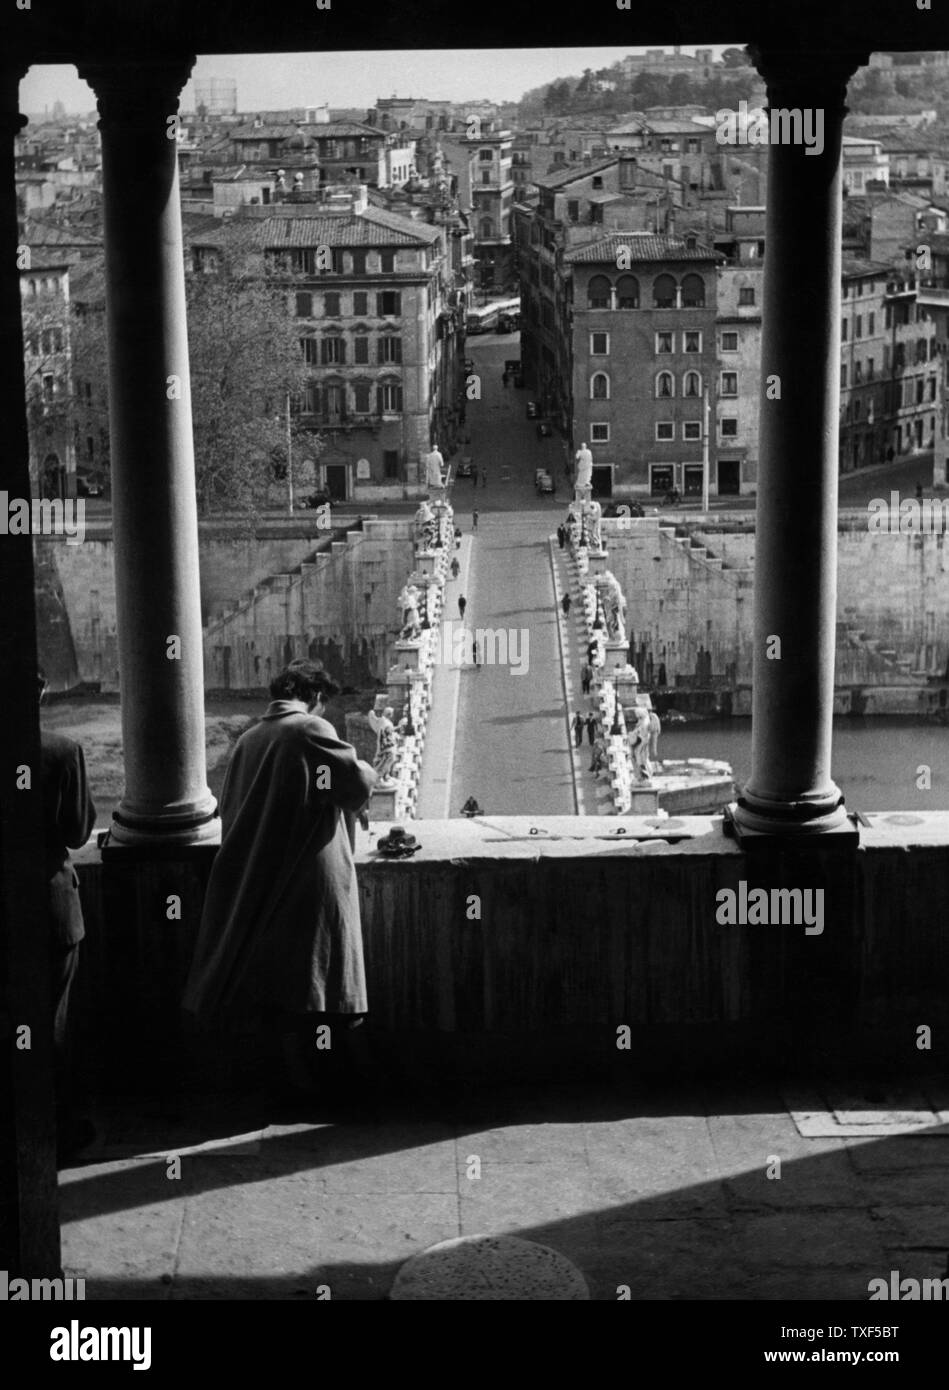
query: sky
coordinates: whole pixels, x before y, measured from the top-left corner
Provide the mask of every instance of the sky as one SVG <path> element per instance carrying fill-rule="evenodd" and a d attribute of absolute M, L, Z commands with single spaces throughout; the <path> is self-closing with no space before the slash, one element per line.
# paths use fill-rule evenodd
<path fill-rule="evenodd" d="M 479 98 L 496 101 L 516 101 L 531 88 L 559 78 L 610 65 L 631 53 L 643 53 L 644 48 L 588 48 L 491 50 L 429 50 L 267 55 L 212 55 L 198 58 L 194 71 L 199 78 L 223 77 L 237 80 L 238 110 L 275 109 L 325 104 L 338 108 L 372 107 L 378 98 L 396 95 L 460 101 Z M 94 111 L 95 97 L 71 65 L 33 67 L 21 84 L 20 110 L 38 116 L 60 99 L 70 115 Z M 194 110 L 193 88 L 190 82 L 183 92 L 181 111 Z M 714 48 L 717 56 L 729 43 L 697 45 Z M 684 53 L 694 53 L 694 47 L 683 46 Z"/>

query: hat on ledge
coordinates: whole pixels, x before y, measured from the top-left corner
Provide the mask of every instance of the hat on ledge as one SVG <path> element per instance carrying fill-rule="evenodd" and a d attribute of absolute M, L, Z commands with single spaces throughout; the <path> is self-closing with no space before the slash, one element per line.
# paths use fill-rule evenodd
<path fill-rule="evenodd" d="M 377 848 L 380 853 L 393 857 L 406 857 L 414 853 L 421 847 L 414 836 L 408 835 L 404 826 L 399 824 L 393 824 L 388 834 L 377 841 Z"/>

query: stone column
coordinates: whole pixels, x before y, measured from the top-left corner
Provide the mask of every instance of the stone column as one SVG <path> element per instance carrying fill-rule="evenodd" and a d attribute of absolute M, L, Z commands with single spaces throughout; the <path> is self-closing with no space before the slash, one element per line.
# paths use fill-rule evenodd
<path fill-rule="evenodd" d="M 772 136 L 769 157 L 760 401 L 760 460 L 757 498 L 752 773 L 735 807 L 734 822 L 739 835 L 794 835 L 851 831 L 842 795 L 830 776 L 835 659 L 841 240 L 841 133 L 847 80 L 867 56 L 758 51 L 755 61 L 767 84 Z M 781 111 L 802 113 L 800 122 L 785 121 L 783 140 L 776 141 L 775 117 Z M 797 144 L 786 136 L 799 129 Z"/>
<path fill-rule="evenodd" d="M 81 71 L 96 91 L 101 119 L 110 399 L 113 522 L 123 737 L 126 777 L 125 793 L 113 817 L 113 839 L 122 844 L 185 845 L 214 837 L 219 828 L 206 776 L 198 542 L 183 253 L 174 117 L 193 58 L 173 62 L 89 65 Z"/>
<path fill-rule="evenodd" d="M 59 1272 L 60 1255 L 53 1105 L 52 1038 L 49 991 L 48 888 L 44 875 L 45 845 L 41 797 L 33 543 L 30 535 L 0 534 L 0 668 L 4 685 L 0 726 L 0 1094 L 0 1267 L 12 1277 L 55 1277 Z M 0 374 L 5 385 L 4 436 L 0 460 L 0 487 L 4 502 L 31 498 L 21 318 L 20 269 L 28 270 L 29 242 L 19 245 L 13 140 L 27 121 L 19 112 L 19 83 L 28 68 L 8 56 L 0 75 Z"/>

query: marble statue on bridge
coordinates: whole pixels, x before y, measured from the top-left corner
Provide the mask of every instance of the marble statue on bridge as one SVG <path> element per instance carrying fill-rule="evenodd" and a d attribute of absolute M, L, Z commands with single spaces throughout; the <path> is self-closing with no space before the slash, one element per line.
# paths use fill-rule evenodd
<path fill-rule="evenodd" d="M 381 717 L 377 716 L 374 722 L 377 724 L 377 750 L 373 766 L 379 777 L 379 785 L 393 785 L 396 765 L 398 740 L 393 720 L 394 710 L 393 706 L 386 706 L 383 711 Z"/>
<path fill-rule="evenodd" d="M 575 487 L 575 495 L 578 500 L 589 500 L 592 492 L 592 480 L 593 456 L 584 441 L 575 456 L 577 468 Z"/>
<path fill-rule="evenodd" d="M 414 520 L 414 537 L 416 547 L 428 550 L 433 549 L 435 541 L 438 535 L 439 525 L 435 511 L 429 502 L 423 498 L 416 512 Z"/>
<path fill-rule="evenodd" d="M 593 550 L 602 550 L 601 524 L 602 510 L 600 503 L 591 497 L 581 502 L 583 537 L 586 545 Z"/>

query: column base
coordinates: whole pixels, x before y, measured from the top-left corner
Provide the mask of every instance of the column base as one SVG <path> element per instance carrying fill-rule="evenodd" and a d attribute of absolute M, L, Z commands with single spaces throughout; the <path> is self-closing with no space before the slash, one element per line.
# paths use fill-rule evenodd
<path fill-rule="evenodd" d="M 848 813 L 842 803 L 830 813 L 805 820 L 790 817 L 770 816 L 751 809 L 739 800 L 723 807 L 723 833 L 732 838 L 744 849 L 764 849 L 809 846 L 828 848 L 852 849 L 859 846 L 859 831 L 856 813 Z"/>
<path fill-rule="evenodd" d="M 103 850 L 117 847 L 156 850 L 164 848 L 175 851 L 195 845 L 220 844 L 221 824 L 214 798 L 209 798 L 210 804 L 208 808 L 165 818 L 130 815 L 120 807 L 113 812 L 108 841 Z"/>

